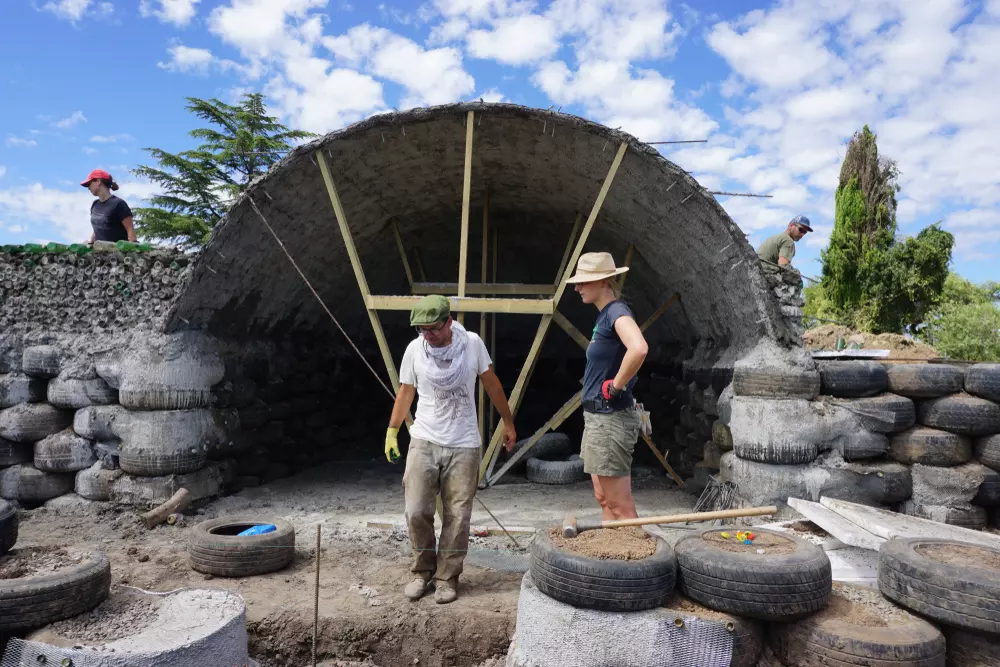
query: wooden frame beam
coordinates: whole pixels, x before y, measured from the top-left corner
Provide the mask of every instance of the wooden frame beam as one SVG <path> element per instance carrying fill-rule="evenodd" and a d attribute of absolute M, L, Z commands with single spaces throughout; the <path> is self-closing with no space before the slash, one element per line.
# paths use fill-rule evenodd
<path fill-rule="evenodd" d="M 406 277 L 412 293 L 414 287 L 414 280 L 412 272 L 401 236 L 395 221 L 394 220 L 391 224 L 392 229 L 400 255 Z"/>
<path fill-rule="evenodd" d="M 496 284 L 498 273 L 498 242 L 499 238 L 498 229 L 495 225 L 492 231 L 492 244 L 493 248 L 492 257 L 492 282 Z M 496 340 L 497 318 L 496 313 L 490 313 L 490 358 L 496 360 Z M 489 409 L 489 416 L 487 433 L 493 433 L 496 410 L 491 401 Z"/>
<path fill-rule="evenodd" d="M 628 147 L 627 143 L 622 142 L 611 165 L 574 249 L 566 265 L 552 301 L 553 313 L 566 289 L 566 282 L 576 264 L 598 216 Z M 524 387 L 533 370 L 536 359 L 552 320 L 551 314 L 543 316 L 525 362 L 522 367 L 509 401 L 512 413 L 516 413 Z M 488 470 L 492 471 L 498 446 L 502 438 L 502 429 L 498 426 L 492 436 L 491 441 L 480 466 L 480 483 Z"/>
<path fill-rule="evenodd" d="M 471 183 L 472 157 L 473 145 L 474 111 L 468 111 L 466 121 L 466 134 L 465 159 L 462 199 L 460 253 L 458 283 L 458 297 L 465 297 L 466 293 L 467 262 L 469 215 Z M 458 316 L 459 322 L 464 324 L 464 314 L 460 311 Z"/>
<path fill-rule="evenodd" d="M 574 242 L 582 220 L 582 216 L 579 212 L 576 217 L 560 263 L 554 284 L 554 287 L 558 287 L 563 278 L 567 263 L 571 252 L 574 246 Z"/>
<path fill-rule="evenodd" d="M 358 254 L 328 165 L 326 157 L 321 150 L 317 150 L 314 154 L 317 160 L 348 254 L 361 294 L 367 305 L 370 298 L 370 292 Z M 368 305 L 368 312 L 377 342 L 381 353 L 394 391 L 399 392 L 399 377 L 391 353 L 376 311 Z"/>
<path fill-rule="evenodd" d="M 465 295 L 535 295 L 550 296 L 554 294 L 556 287 L 550 284 L 500 283 L 492 283 L 485 280 L 480 283 L 466 283 L 465 288 Z M 412 286 L 412 293 L 416 295 L 439 294 L 449 296 L 458 294 L 459 283 L 414 282 Z"/>
<path fill-rule="evenodd" d="M 414 247 L 413 251 L 414 259 L 419 277 L 421 282 L 427 282 L 427 279 L 419 250 L 419 248 Z"/>
<path fill-rule="evenodd" d="M 656 322 L 667 310 L 672 304 L 680 300 L 680 296 L 679 293 L 675 293 L 648 318 L 640 327 L 641 331 L 644 332 Z"/>
<path fill-rule="evenodd" d="M 476 312 L 522 314 L 538 314 L 551 316 L 553 309 L 553 303 L 551 299 L 476 298 L 471 297 L 448 297 L 453 312 Z M 369 295 L 365 299 L 366 307 L 374 311 L 384 310 L 391 311 L 409 311 L 422 297 L 414 295 Z"/>
<path fill-rule="evenodd" d="M 578 392 L 565 403 L 543 426 L 539 428 L 517 452 L 505 463 L 501 469 L 487 479 L 486 486 L 493 486 L 503 475 L 527 455 L 528 451 L 533 447 L 544 434 L 557 428 L 581 406 L 582 398 L 582 392 Z"/>
<path fill-rule="evenodd" d="M 589 341 L 584 334 L 577 329 L 560 311 L 556 310 L 553 314 L 553 321 L 569 335 L 579 345 L 585 350 L 589 347 Z"/>
<path fill-rule="evenodd" d="M 484 196 L 483 208 L 481 262 L 481 281 L 484 285 L 487 281 L 488 261 L 488 230 L 489 196 L 488 190 Z M 478 390 L 478 416 L 480 439 L 480 456 L 485 449 L 486 441 L 485 387 L 480 380 Z M 480 315 L 479 335 L 485 344 L 486 334 L 487 314 L 483 311 Z"/>

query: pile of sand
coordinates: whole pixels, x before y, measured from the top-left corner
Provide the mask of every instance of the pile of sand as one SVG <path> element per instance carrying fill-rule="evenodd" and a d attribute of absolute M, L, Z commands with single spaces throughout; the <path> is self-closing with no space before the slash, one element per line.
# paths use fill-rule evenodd
<path fill-rule="evenodd" d="M 805 331 L 803 338 L 806 348 L 812 350 L 835 350 L 838 338 L 843 338 L 848 345 L 853 342 L 860 342 L 863 349 L 890 349 L 890 358 L 904 359 L 935 359 L 940 357 L 937 351 L 932 347 L 914 339 L 897 334 L 880 334 L 860 333 L 842 325 L 825 324 Z"/>

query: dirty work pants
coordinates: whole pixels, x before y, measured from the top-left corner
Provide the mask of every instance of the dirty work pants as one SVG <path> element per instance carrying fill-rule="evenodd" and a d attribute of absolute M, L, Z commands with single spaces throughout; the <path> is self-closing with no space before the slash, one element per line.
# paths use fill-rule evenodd
<path fill-rule="evenodd" d="M 403 480 L 409 539 L 414 552 L 412 572 L 427 579 L 446 581 L 455 579 L 461 574 L 469 540 L 469 530 L 473 503 L 478 484 L 479 448 L 444 447 L 425 440 L 412 439 L 409 446 Z M 434 519 L 438 492 L 441 496 L 443 520 L 440 542 L 435 553 Z"/>

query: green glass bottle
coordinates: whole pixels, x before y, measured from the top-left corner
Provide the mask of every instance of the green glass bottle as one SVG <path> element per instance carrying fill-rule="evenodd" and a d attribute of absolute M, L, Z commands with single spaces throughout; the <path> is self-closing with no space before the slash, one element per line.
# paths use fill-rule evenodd
<path fill-rule="evenodd" d="M 74 243 L 69 246 L 69 251 L 79 256 L 83 256 L 89 254 L 93 249 L 89 245 L 85 244 Z"/>
<path fill-rule="evenodd" d="M 69 246 L 59 243 L 51 242 L 46 244 L 45 248 L 46 252 L 60 254 L 65 253 L 69 251 Z"/>
<path fill-rule="evenodd" d="M 43 252 L 44 248 L 42 245 L 33 243 L 26 243 L 23 247 L 25 252 L 31 254 L 39 254 Z"/>

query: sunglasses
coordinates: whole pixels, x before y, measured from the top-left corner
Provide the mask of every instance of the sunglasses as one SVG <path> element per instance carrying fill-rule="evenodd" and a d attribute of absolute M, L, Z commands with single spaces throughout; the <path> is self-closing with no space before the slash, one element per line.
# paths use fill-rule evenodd
<path fill-rule="evenodd" d="M 424 327 L 418 326 L 414 327 L 418 335 L 429 334 L 437 334 L 443 329 L 447 322 L 442 322 L 437 325 L 429 327 Z"/>

